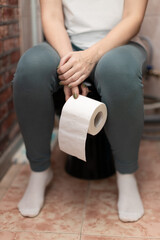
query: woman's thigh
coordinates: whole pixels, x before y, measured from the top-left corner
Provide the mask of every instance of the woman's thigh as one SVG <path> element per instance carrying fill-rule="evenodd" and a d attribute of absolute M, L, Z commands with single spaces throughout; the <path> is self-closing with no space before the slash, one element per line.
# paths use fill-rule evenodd
<path fill-rule="evenodd" d="M 143 47 L 138 44 L 134 43 L 130 43 L 123 46 L 118 47 L 110 51 L 103 56 L 98 63 L 95 68 L 91 75 L 91 77 L 99 93 L 102 98 L 107 94 L 115 95 L 115 97 L 124 94 L 124 97 L 128 95 L 127 92 L 130 94 L 130 90 L 134 92 L 138 88 L 143 89 L 142 75 L 145 67 L 146 57 L 147 57 L 146 52 Z"/>
<path fill-rule="evenodd" d="M 15 89 L 17 88 L 21 88 L 25 91 L 33 89 L 33 90 L 37 89 L 38 92 L 40 88 L 41 89 L 50 88 L 51 91 L 54 92 L 58 89 L 59 86 L 58 81 L 57 72 L 56 70 L 60 60 L 60 58 L 56 51 L 46 42 L 37 45 L 31 48 L 24 53 L 20 59 L 17 68 L 15 75 L 13 80 Z"/>

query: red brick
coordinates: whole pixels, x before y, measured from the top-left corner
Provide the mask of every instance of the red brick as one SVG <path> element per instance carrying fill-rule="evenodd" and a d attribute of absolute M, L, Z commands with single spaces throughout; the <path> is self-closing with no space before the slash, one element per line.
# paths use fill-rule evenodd
<path fill-rule="evenodd" d="M 6 72 L 4 77 L 4 81 L 5 83 L 9 83 L 13 78 L 13 74 L 10 72 Z"/>
<path fill-rule="evenodd" d="M 3 7 L 2 12 L 3 21 L 15 20 L 17 16 L 15 18 L 15 9 L 13 8 L 7 7 Z"/>
<path fill-rule="evenodd" d="M 0 28 L 0 39 L 11 37 L 18 35 L 19 35 L 19 24 L 17 23 L 11 23 L 13 24 L 5 25 L 1 25 Z"/>
<path fill-rule="evenodd" d="M 0 76 L 0 90 L 4 85 L 4 81 L 3 78 L 4 80 L 4 75 L 2 73 Z"/>
<path fill-rule="evenodd" d="M 5 104 L 3 104 L 0 108 L 0 120 L 2 120 L 2 119 L 8 112 L 8 107 L 7 103 Z"/>
<path fill-rule="evenodd" d="M 1 127 L 1 132 L 2 136 L 7 130 L 9 130 L 10 127 L 14 124 L 16 119 L 16 115 L 15 112 L 13 112 L 9 114 L 6 119 L 2 122 Z"/>
<path fill-rule="evenodd" d="M 8 4 L 11 5 L 18 5 L 18 0 L 8 0 Z"/>
<path fill-rule="evenodd" d="M 20 57 L 20 50 L 17 51 L 12 53 L 10 57 L 11 62 L 12 64 L 17 63 Z"/>
<path fill-rule="evenodd" d="M 6 56 L 4 56 L 0 59 L 2 63 L 2 65 L 1 63 L 2 69 L 8 67 L 10 63 L 10 56 L 8 55 Z"/>
<path fill-rule="evenodd" d="M 15 24 L 11 24 L 8 26 L 9 28 L 8 32 L 9 30 L 9 34 L 7 35 L 12 36 L 19 35 L 19 24 L 17 23 L 13 23 Z"/>
<path fill-rule="evenodd" d="M 4 25 L 0 26 L 0 35 L 1 39 L 2 39 L 9 36 L 9 29 L 8 25 Z"/>
<path fill-rule="evenodd" d="M 1 15 L 0 19 L 0 23 L 3 22 L 3 10 L 4 9 L 0 8 L 0 17 Z"/>
<path fill-rule="evenodd" d="M 15 70 L 13 72 L 13 68 L 12 70 L 5 72 L 4 77 L 4 82 L 8 84 L 9 83 L 13 80 L 13 78 Z"/>
<path fill-rule="evenodd" d="M 4 38 L 3 37 L 4 27 L 3 25 L 1 26 L 0 27 L 0 39 Z"/>
<path fill-rule="evenodd" d="M 6 88 L 2 93 L 1 91 L 0 98 L 0 102 L 1 104 L 5 102 L 10 98 L 11 98 L 12 94 L 12 90 L 11 87 Z"/>
<path fill-rule="evenodd" d="M 3 41 L 0 40 L 0 54 L 4 53 L 3 52 Z"/>
<path fill-rule="evenodd" d="M 15 67 L 11 68 L 10 66 L 12 63 L 15 66 L 18 61 L 20 56 L 20 52 L 18 49 L 20 48 L 19 37 L 19 23 L 14 21 L 19 19 L 19 15 L 18 0 L 0 0 L 0 4 L 5 7 L 0 8 L 0 20 L 3 24 L 0 27 L 0 54 L 6 55 L 0 58 L 0 70 L 5 72 L 0 74 L 0 87 L 1 91 L 0 96 L 0 119 L 3 121 L 0 125 L 0 129 L 1 133 L 0 134 L 1 138 L 0 145 L 0 156 L 4 152 L 16 135 L 20 130 L 17 122 L 16 115 L 14 110 L 13 97 L 13 92 L 12 85 L 9 83 L 13 80 L 13 76 L 15 72 Z M 8 25 L 4 25 L 5 21 L 11 23 Z M 2 90 L 6 85 L 10 85 L 6 89 Z M 7 73 L 6 68 L 11 69 Z"/>
<path fill-rule="evenodd" d="M 13 110 L 14 108 L 13 99 L 11 99 L 8 103 L 8 110 L 9 112 Z"/>
<path fill-rule="evenodd" d="M 5 5 L 8 3 L 8 0 L 0 0 L 0 4 Z"/>
<path fill-rule="evenodd" d="M 12 39 L 8 39 L 4 40 L 4 44 L 3 48 L 4 46 L 4 51 L 9 51 L 15 49 L 13 48 L 18 48 L 19 46 L 19 38 L 10 38 Z"/>

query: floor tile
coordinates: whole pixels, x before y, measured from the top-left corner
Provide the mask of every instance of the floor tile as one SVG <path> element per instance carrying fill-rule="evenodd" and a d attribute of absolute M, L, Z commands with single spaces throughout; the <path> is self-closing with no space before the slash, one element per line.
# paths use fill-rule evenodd
<path fill-rule="evenodd" d="M 17 208 L 17 204 L 21 198 L 24 192 L 28 179 L 30 170 L 28 165 L 24 165 L 19 174 L 15 179 L 0 203 L 0 230 L 20 231 L 24 230 L 29 231 L 49 231 L 65 233 L 80 233 L 84 208 L 84 205 L 88 188 L 88 181 L 74 178 L 70 176 L 65 172 L 63 167 L 57 167 L 52 185 L 47 189 L 46 193 L 46 197 L 45 204 L 39 215 L 35 218 L 25 218 L 21 216 Z"/>
<path fill-rule="evenodd" d="M 103 179 L 98 180 L 94 180 L 90 181 L 90 189 L 95 190 L 103 190 L 111 192 L 117 193 L 116 175 L 115 173 L 113 176 Z"/>
<path fill-rule="evenodd" d="M 81 179 L 76 178 L 71 176 L 65 172 L 64 168 L 54 169 L 54 177 L 53 181 L 46 194 L 46 202 L 54 202 L 58 201 L 58 199 L 64 200 L 68 198 L 73 199 L 77 196 L 78 198 L 85 195 L 87 190 L 88 190 L 88 185 L 89 181 Z"/>
<path fill-rule="evenodd" d="M 81 240 L 150 240 L 150 238 L 127 238 L 129 237 L 125 238 L 123 238 L 116 236 L 118 237 L 108 237 L 100 236 L 96 236 L 82 235 Z M 152 240 L 154 240 L 153 238 Z"/>
<path fill-rule="evenodd" d="M 21 231 L 25 230 L 28 231 L 49 231 L 65 233 L 80 233 L 81 226 L 85 199 L 85 195 L 81 194 L 74 196 L 74 194 L 68 195 L 64 195 L 62 194 L 54 199 L 59 202 L 46 202 L 44 207 L 38 216 L 34 218 L 28 218 L 21 216 L 17 208 L 17 201 L 1 201 L 0 206 L 0 230 Z M 60 198 L 62 195 L 62 199 Z"/>
<path fill-rule="evenodd" d="M 2 199 L 7 191 L 7 188 L 1 187 L 0 188 L 0 201 Z"/>
<path fill-rule="evenodd" d="M 149 141 L 143 141 L 139 152 L 139 168 L 137 172 L 137 178 L 140 182 L 149 181 L 155 181 L 160 183 L 160 173 L 159 169 L 157 169 L 160 164 L 160 153 L 157 146 L 158 146 L 157 142 Z"/>
<path fill-rule="evenodd" d="M 117 210 L 117 193 L 116 180 L 115 175 L 109 178 L 104 180 L 92 181 L 90 187 L 90 191 L 88 197 L 83 225 L 83 234 L 97 235 L 97 234 L 109 236 L 123 236 L 123 238 L 130 237 L 137 237 L 144 238 L 142 237 L 150 238 L 148 237 L 156 238 L 160 237 L 160 210 L 160 172 L 158 167 L 160 163 L 160 156 L 157 149 L 157 144 L 147 141 L 142 143 L 139 157 L 140 159 L 140 170 L 138 170 L 137 175 L 138 183 L 140 187 L 140 191 L 144 205 L 145 210 L 145 214 L 138 222 L 132 223 L 123 223 L 118 219 Z"/>
<path fill-rule="evenodd" d="M 8 232 L 9 231 L 3 232 L 0 231 L 0 239 L 3 240 L 15 240 L 16 233 Z"/>
<path fill-rule="evenodd" d="M 21 168 L 19 172 L 12 182 L 11 187 L 23 188 L 21 189 L 25 190 L 25 188 L 27 185 L 31 171 L 28 163 L 24 163 L 26 164 L 22 164 Z"/>
<path fill-rule="evenodd" d="M 0 230 L 21 231 L 25 230 L 28 231 L 48 231 L 66 233 L 80 233 L 80 231 L 82 220 L 83 207 L 83 203 L 81 203 L 81 199 L 77 201 L 75 199 L 71 200 L 61 201 L 59 199 L 59 203 L 46 203 L 42 211 L 37 217 L 33 218 L 25 218 L 21 215 L 16 207 L 16 203 L 7 201 L 0 204 Z"/>
<path fill-rule="evenodd" d="M 137 223 L 123 223 L 118 219 L 117 208 L 117 187 L 115 175 L 105 179 L 89 181 L 75 178 L 66 173 L 64 169 L 66 159 L 66 155 L 59 151 L 58 145 L 55 147 L 52 156 L 52 166 L 54 174 L 54 178 L 51 185 L 46 191 L 45 204 L 39 215 L 35 218 L 24 218 L 19 212 L 17 208 L 17 204 L 21 198 L 27 185 L 30 173 L 30 168 L 28 164 L 20 165 L 18 167 L 14 166 L 9 170 L 5 177 L 1 182 L 0 187 L 0 239 L 7 240 L 39 240 L 43 239 L 48 240 L 98 240 L 148 240 L 153 239 L 160 240 L 160 176 L 159 165 L 160 167 L 160 142 L 146 141 L 141 141 L 139 156 L 139 169 L 136 174 L 140 191 L 144 205 L 145 210 L 145 214 Z M 81 239 L 79 235 L 81 230 L 82 222 L 83 220 L 82 234 Z"/>
<path fill-rule="evenodd" d="M 9 187 L 16 175 L 16 173 L 17 175 L 22 166 L 17 164 L 12 164 L 12 165 L 9 169 L 6 174 L 0 182 L 0 187 L 7 187 L 5 188 Z"/>
<path fill-rule="evenodd" d="M 156 237 L 160 236 L 160 232 L 158 226 L 160 223 L 158 218 L 153 220 L 151 225 L 150 217 L 153 217 L 153 213 L 155 216 L 155 211 L 147 210 L 145 215 L 141 220 L 136 223 L 122 223 L 118 218 L 117 210 L 116 206 L 117 198 L 115 194 L 110 192 L 103 191 L 91 190 L 90 195 L 89 193 L 88 203 L 86 207 L 86 211 L 85 218 L 83 224 L 83 228 L 82 233 L 85 234 L 113 236 L 123 236 L 123 238 L 130 236 L 131 237 L 147 237 L 152 236 Z M 160 215 L 158 214 L 157 218 Z"/>
<path fill-rule="evenodd" d="M 25 232 L 0 232 L 0 239 L 3 240 L 43 240 L 41 239 L 48 240 L 80 240 L 80 235 L 74 234 L 65 234 L 47 233 Z"/>
<path fill-rule="evenodd" d="M 63 234 L 47 233 L 36 233 L 24 232 L 26 233 L 22 232 L 24 233 L 17 233 L 16 236 L 16 240 L 80 240 L 80 235 L 74 234 Z"/>

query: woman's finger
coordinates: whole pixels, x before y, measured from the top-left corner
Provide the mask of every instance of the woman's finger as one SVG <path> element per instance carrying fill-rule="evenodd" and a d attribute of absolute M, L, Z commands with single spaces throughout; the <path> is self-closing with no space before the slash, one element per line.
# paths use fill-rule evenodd
<path fill-rule="evenodd" d="M 87 95 L 90 91 L 87 86 L 83 83 L 80 85 L 82 91 L 82 95 L 84 96 L 88 96 Z"/>
<path fill-rule="evenodd" d="M 86 75 L 82 75 L 79 79 L 74 82 L 70 83 L 68 86 L 71 88 L 73 88 L 79 85 L 86 79 Z"/>
<path fill-rule="evenodd" d="M 70 58 L 72 54 L 72 52 L 69 53 L 63 57 L 61 58 L 58 68 L 64 65 Z"/>
<path fill-rule="evenodd" d="M 58 75 L 58 77 L 59 79 L 63 81 L 69 79 L 75 72 L 74 67 L 70 69 L 65 73 L 60 75 Z"/>
<path fill-rule="evenodd" d="M 57 72 L 60 76 L 61 75 L 65 73 L 71 69 L 74 65 L 75 61 L 75 59 L 72 55 L 74 54 L 72 52 L 70 53 L 66 56 L 63 58 L 65 58 L 63 62 L 62 61 L 63 65 L 62 66 L 61 61 L 59 67 L 57 68 Z"/>
<path fill-rule="evenodd" d="M 72 93 L 71 89 L 67 86 L 64 86 L 64 90 L 65 98 L 66 101 L 69 99 L 72 94 Z"/>
<path fill-rule="evenodd" d="M 81 72 L 76 72 L 76 73 L 72 75 L 69 79 L 62 81 L 59 82 L 60 85 L 68 85 L 73 82 L 77 81 L 80 77 L 81 76 Z"/>
<path fill-rule="evenodd" d="M 58 66 L 57 72 L 60 76 L 61 75 L 65 73 L 70 70 L 73 66 L 73 60 L 71 57 L 65 64 L 59 67 Z"/>
<path fill-rule="evenodd" d="M 75 87 L 71 89 L 73 97 L 76 99 L 78 98 L 79 94 L 79 88 L 77 87 Z"/>

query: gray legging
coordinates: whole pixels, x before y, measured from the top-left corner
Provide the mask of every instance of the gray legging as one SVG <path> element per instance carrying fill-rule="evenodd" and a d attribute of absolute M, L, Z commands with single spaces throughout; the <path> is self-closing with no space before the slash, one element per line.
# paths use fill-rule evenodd
<path fill-rule="evenodd" d="M 122 173 L 132 173 L 136 171 L 138 167 L 138 154 L 140 141 L 143 129 L 144 120 L 143 103 L 143 92 L 142 73 L 146 57 L 146 52 L 143 47 L 136 43 L 130 42 L 130 43 L 112 50 L 105 54 L 99 61 L 90 76 L 101 98 L 101 101 L 107 105 L 108 111 L 108 118 L 105 125 L 105 132 L 110 143 L 115 162 L 116 170 Z M 61 58 L 56 52 L 46 41 L 26 51 L 20 60 L 13 81 L 13 94 L 15 109 L 26 148 L 27 157 L 29 160 L 32 171 L 43 171 L 50 166 L 50 157 L 51 151 L 50 146 L 51 136 L 54 124 L 54 110 L 53 93 L 57 91 L 60 87 L 58 83 L 58 79 L 56 70 Z M 75 48 L 73 50 L 80 50 Z"/>

